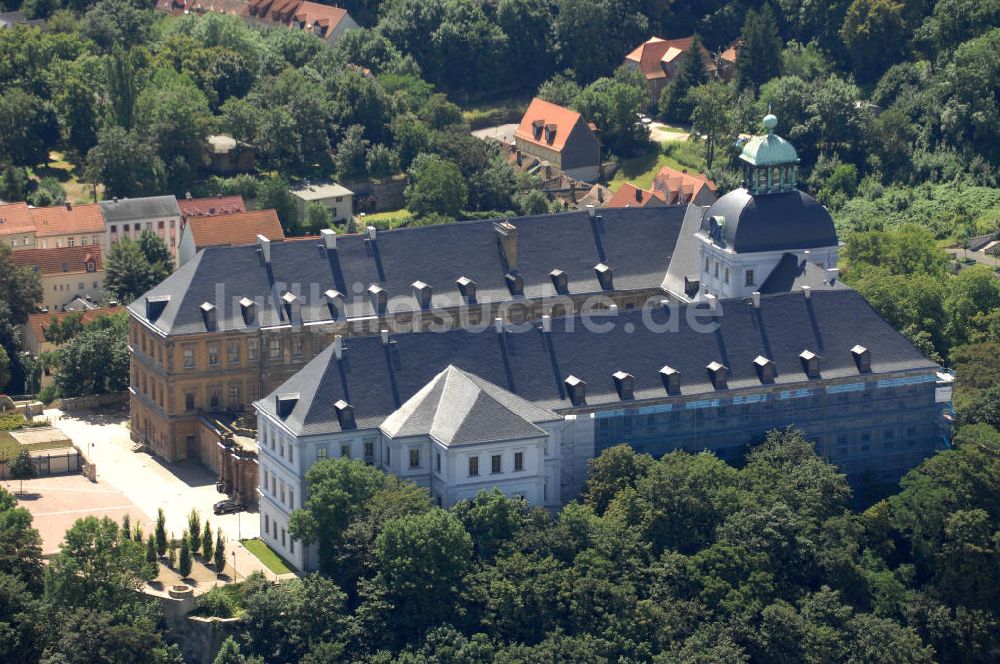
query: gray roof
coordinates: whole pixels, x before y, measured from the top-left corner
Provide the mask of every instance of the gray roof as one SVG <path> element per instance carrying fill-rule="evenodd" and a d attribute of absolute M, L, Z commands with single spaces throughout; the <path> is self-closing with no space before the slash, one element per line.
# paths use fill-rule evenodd
<path fill-rule="evenodd" d="M 705 208 L 689 205 L 686 211 L 681 231 L 667 270 L 665 278 L 662 284 L 663 288 L 677 294 L 683 294 L 685 290 L 685 277 L 699 278 L 700 274 L 699 258 L 700 254 L 700 242 L 695 235 L 700 228 Z"/>
<path fill-rule="evenodd" d="M 128 222 L 133 220 L 150 219 L 161 217 L 180 216 L 180 210 L 175 197 L 171 195 L 167 196 L 161 196 L 137 198 L 123 198 L 115 200 L 99 201 L 106 222 L 112 223 L 119 222 Z"/>
<path fill-rule="evenodd" d="M 725 240 L 727 247 L 738 253 L 818 248 L 838 245 L 838 239 L 833 220 L 827 209 L 809 195 L 797 190 L 790 192 L 753 195 L 742 187 L 727 193 L 712 204 L 704 213 L 701 231 L 709 234 L 711 218 L 719 216 L 725 218 Z"/>
<path fill-rule="evenodd" d="M 553 413 L 474 375 L 449 365 L 384 421 L 380 428 L 391 438 L 426 435 L 447 446 L 539 437 L 545 434 L 535 423 L 562 419 Z"/>
<path fill-rule="evenodd" d="M 153 325 L 164 333 L 173 335 L 205 332 L 200 305 L 208 300 L 217 306 L 219 330 L 245 328 L 238 303 L 243 296 L 257 301 L 259 323 L 265 326 L 283 324 L 283 315 L 275 305 L 284 289 L 302 297 L 301 314 L 304 323 L 332 320 L 323 293 L 332 288 L 344 294 L 349 317 L 374 315 L 366 288 L 375 283 L 387 291 L 393 312 L 417 309 L 412 283 L 422 281 L 433 287 L 432 303 L 436 308 L 461 304 L 456 280 L 464 275 L 477 283 L 478 302 L 512 301 L 505 279 L 506 272 L 492 221 L 486 220 L 378 232 L 376 241 L 378 262 L 366 236 L 337 236 L 337 249 L 327 252 L 318 238 L 271 243 L 271 266 L 264 266 L 255 245 L 207 247 L 145 296 L 167 296 L 171 299 Z M 585 210 L 516 218 L 519 273 L 524 282 L 524 295 L 530 298 L 556 295 L 549 273 L 555 268 L 567 273 L 570 294 L 602 292 L 594 268 L 601 261 L 592 223 Z M 602 209 L 602 231 L 598 235 L 617 290 L 659 288 L 677 242 L 685 207 Z M 140 320 L 146 316 L 142 297 L 129 308 Z"/>
<path fill-rule="evenodd" d="M 502 388 L 542 408 L 563 413 L 572 407 L 561 386 L 570 374 L 587 382 L 586 405 L 621 404 L 612 376 L 617 370 L 633 374 L 635 401 L 666 398 L 659 371 L 666 364 L 680 372 L 682 396 L 719 394 L 712 385 L 705 366 L 716 361 L 728 367 L 728 390 L 761 387 L 753 361 L 760 355 L 776 363 L 775 386 L 807 386 L 811 382 L 804 373 L 799 355 L 806 349 L 820 355 L 821 380 L 858 377 L 858 371 L 850 351 L 857 343 L 869 349 L 873 374 L 917 370 L 933 370 L 937 367 L 885 321 L 857 292 L 847 288 L 814 292 L 807 300 L 801 292 L 762 296 L 761 309 L 754 309 L 749 298 L 720 301 L 719 330 L 704 334 L 691 328 L 686 311 L 694 305 L 680 306 L 677 332 L 657 331 L 644 324 L 643 315 L 667 329 L 665 310 L 620 312 L 610 330 L 601 332 L 577 318 L 553 319 L 551 338 L 554 356 L 550 355 L 543 333 L 535 327 L 505 334 L 508 357 L 505 363 L 499 335 L 491 329 L 480 333 L 464 330 L 396 335 L 388 354 L 379 337 L 348 338 L 344 342 L 345 366 L 339 366 L 331 345 L 257 405 L 263 412 L 275 417 L 275 399 L 278 394 L 299 393 L 299 400 L 283 423 L 297 436 L 339 431 L 334 403 L 342 399 L 352 404 L 358 428 L 376 428 L 398 408 L 394 401 L 390 369 L 402 403 L 414 396 L 450 364 Z"/>
<path fill-rule="evenodd" d="M 759 289 L 761 293 L 776 293 L 801 290 L 804 285 L 814 289 L 841 289 L 848 288 L 837 278 L 832 278 L 827 271 L 807 260 L 800 260 L 795 254 L 785 253 L 777 265 L 771 272 Z"/>

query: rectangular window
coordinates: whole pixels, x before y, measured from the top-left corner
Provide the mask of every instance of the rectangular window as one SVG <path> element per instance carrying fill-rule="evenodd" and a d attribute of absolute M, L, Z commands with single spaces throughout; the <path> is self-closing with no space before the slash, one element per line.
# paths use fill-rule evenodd
<path fill-rule="evenodd" d="M 184 368 L 188 369 L 196 367 L 194 348 L 189 346 L 183 348 L 183 354 Z"/>
<path fill-rule="evenodd" d="M 389 446 L 385 446 L 385 451 L 384 466 L 390 466 L 391 462 L 391 450 Z"/>
<path fill-rule="evenodd" d="M 468 461 L 468 473 L 470 477 L 474 477 L 479 475 L 479 457 L 470 457 Z"/>
<path fill-rule="evenodd" d="M 730 270 L 727 266 L 724 271 L 724 283 L 727 284 L 729 283 L 730 275 Z"/>
<path fill-rule="evenodd" d="M 208 386 L 209 402 L 209 408 L 212 410 L 217 410 L 220 408 L 221 392 L 220 386 Z"/>
<path fill-rule="evenodd" d="M 240 385 L 230 385 L 228 389 L 229 405 L 230 408 L 238 408 L 241 404 Z"/>
<path fill-rule="evenodd" d="M 438 453 L 436 453 L 435 462 L 436 470 L 439 474 L 441 471 L 441 466 L 442 468 L 441 459 L 441 455 L 438 451 Z"/>
<path fill-rule="evenodd" d="M 265 532 L 269 532 L 270 530 L 270 522 L 269 515 L 265 513 L 264 517 L 265 525 Z"/>
<path fill-rule="evenodd" d="M 295 539 L 290 537 L 289 539 L 290 551 L 293 555 L 295 552 Z"/>
<path fill-rule="evenodd" d="M 259 340 L 255 338 L 251 338 L 247 340 L 248 360 L 254 361 L 258 359 L 259 355 Z"/>
<path fill-rule="evenodd" d="M 328 450 L 325 446 L 317 448 L 316 452 L 317 460 L 325 459 L 328 458 Z"/>
<path fill-rule="evenodd" d="M 238 364 L 240 361 L 240 346 L 239 341 L 228 341 L 228 350 L 227 355 L 229 364 Z"/>
<path fill-rule="evenodd" d="M 351 458 L 351 444 L 342 444 L 340 448 L 340 454 L 341 458 L 347 459 Z"/>
<path fill-rule="evenodd" d="M 190 391 L 185 393 L 185 409 L 187 412 L 191 412 L 195 410 L 195 400 L 196 396 L 194 391 Z"/>
<path fill-rule="evenodd" d="M 294 509 L 295 505 L 295 494 L 293 489 L 289 489 L 289 501 L 288 506 L 293 509 Z"/>
<path fill-rule="evenodd" d="M 409 449 L 409 468 L 420 468 L 420 449 Z"/>
<path fill-rule="evenodd" d="M 502 459 L 501 455 L 492 455 L 491 460 L 491 474 L 498 474 L 502 472 Z"/>
<path fill-rule="evenodd" d="M 755 286 L 754 274 L 754 270 L 748 269 L 745 276 L 745 286 Z"/>
<path fill-rule="evenodd" d="M 281 360 L 281 339 L 278 337 L 271 337 L 268 342 L 269 359 L 274 360 Z"/>
<path fill-rule="evenodd" d="M 363 442 L 364 452 L 364 458 L 366 463 L 373 463 L 374 459 L 374 443 L 369 441 Z"/>
<path fill-rule="evenodd" d="M 514 471 L 524 471 L 524 452 L 515 452 L 514 457 Z"/>
<path fill-rule="evenodd" d="M 719 266 L 720 268 L 718 261 L 716 261 L 714 265 L 714 278 L 718 279 L 719 275 Z"/>
<path fill-rule="evenodd" d="M 292 353 L 293 357 L 301 357 L 303 353 L 303 337 L 299 336 L 293 336 L 292 339 Z"/>
<path fill-rule="evenodd" d="M 213 367 L 219 365 L 219 343 L 210 343 L 207 345 L 208 357 L 208 365 Z"/>

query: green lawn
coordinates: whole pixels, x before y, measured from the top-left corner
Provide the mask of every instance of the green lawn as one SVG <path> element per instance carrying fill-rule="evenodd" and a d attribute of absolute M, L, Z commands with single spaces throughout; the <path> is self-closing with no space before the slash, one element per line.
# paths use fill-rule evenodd
<path fill-rule="evenodd" d="M 374 213 L 365 213 L 365 221 L 383 221 L 398 218 L 408 217 L 412 214 L 407 209 L 403 208 L 398 210 L 393 210 Z"/>
<path fill-rule="evenodd" d="M 616 191 L 624 182 L 629 182 L 642 189 L 649 189 L 655 176 L 664 165 L 681 171 L 685 166 L 673 158 L 663 153 L 658 146 L 645 154 L 635 157 L 623 160 L 613 179 L 606 183 L 612 191 Z"/>
<path fill-rule="evenodd" d="M 259 559 L 268 569 L 277 574 L 284 574 L 293 572 L 293 569 L 275 552 L 261 539 L 253 538 L 242 542 L 243 546 L 251 553 Z"/>
<path fill-rule="evenodd" d="M 22 447 L 9 432 L 0 432 L 0 458 L 5 459 L 10 459 L 16 456 L 20 451 Z M 37 443 L 26 446 L 29 450 L 33 451 L 51 449 L 61 449 L 71 446 L 70 440 L 61 442 Z"/>

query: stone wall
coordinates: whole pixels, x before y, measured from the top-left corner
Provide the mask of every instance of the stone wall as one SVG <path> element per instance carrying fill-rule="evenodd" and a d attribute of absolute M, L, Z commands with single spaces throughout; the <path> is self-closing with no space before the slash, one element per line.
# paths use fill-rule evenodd
<path fill-rule="evenodd" d="M 407 183 L 407 178 L 403 174 L 389 178 L 346 183 L 341 183 L 347 188 L 354 192 L 354 202 L 355 212 L 378 212 L 396 210 L 405 207 L 404 193 Z"/>
<path fill-rule="evenodd" d="M 165 594 L 157 593 L 149 593 L 159 600 L 163 609 L 167 630 L 167 639 L 181 648 L 186 663 L 193 664 L 211 664 L 226 638 L 237 634 L 239 618 L 226 618 L 191 616 L 188 614 L 195 609 L 196 604 L 192 589 L 187 586 L 173 586 Z"/>
<path fill-rule="evenodd" d="M 66 411 L 90 409 L 108 406 L 124 406 L 128 404 L 129 392 L 119 392 L 96 395 L 90 395 L 78 397 L 57 399 L 52 403 L 52 407 Z"/>

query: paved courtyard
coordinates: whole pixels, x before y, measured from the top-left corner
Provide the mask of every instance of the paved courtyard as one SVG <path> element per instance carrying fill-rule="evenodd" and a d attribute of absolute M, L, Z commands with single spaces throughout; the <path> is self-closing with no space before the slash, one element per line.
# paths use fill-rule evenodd
<path fill-rule="evenodd" d="M 122 409 L 97 413 L 87 411 L 64 413 L 57 409 L 45 410 L 45 415 L 74 442 L 97 469 L 97 483 L 91 483 L 80 475 L 41 478 L 24 482 L 25 497 L 22 504 L 31 511 L 44 539 L 46 552 L 56 551 L 64 533 L 76 519 L 88 514 L 107 515 L 119 521 L 126 512 L 139 519 L 147 533 L 154 526 L 158 509 L 163 508 L 167 518 L 167 530 L 179 538 L 187 524 L 187 516 L 193 508 L 201 512 L 202 522 L 210 519 L 213 529 L 221 527 L 227 540 L 228 558 L 231 566 L 234 552 L 237 576 L 242 577 L 258 569 L 273 578 L 260 561 L 239 544 L 239 539 L 259 537 L 259 519 L 257 514 L 248 512 L 219 516 L 212 514 L 212 505 L 227 496 L 216 491 L 214 474 L 196 463 L 168 464 L 148 454 L 134 451 L 126 424 L 127 413 Z M 17 490 L 18 482 L 4 482 L 9 490 Z"/>

